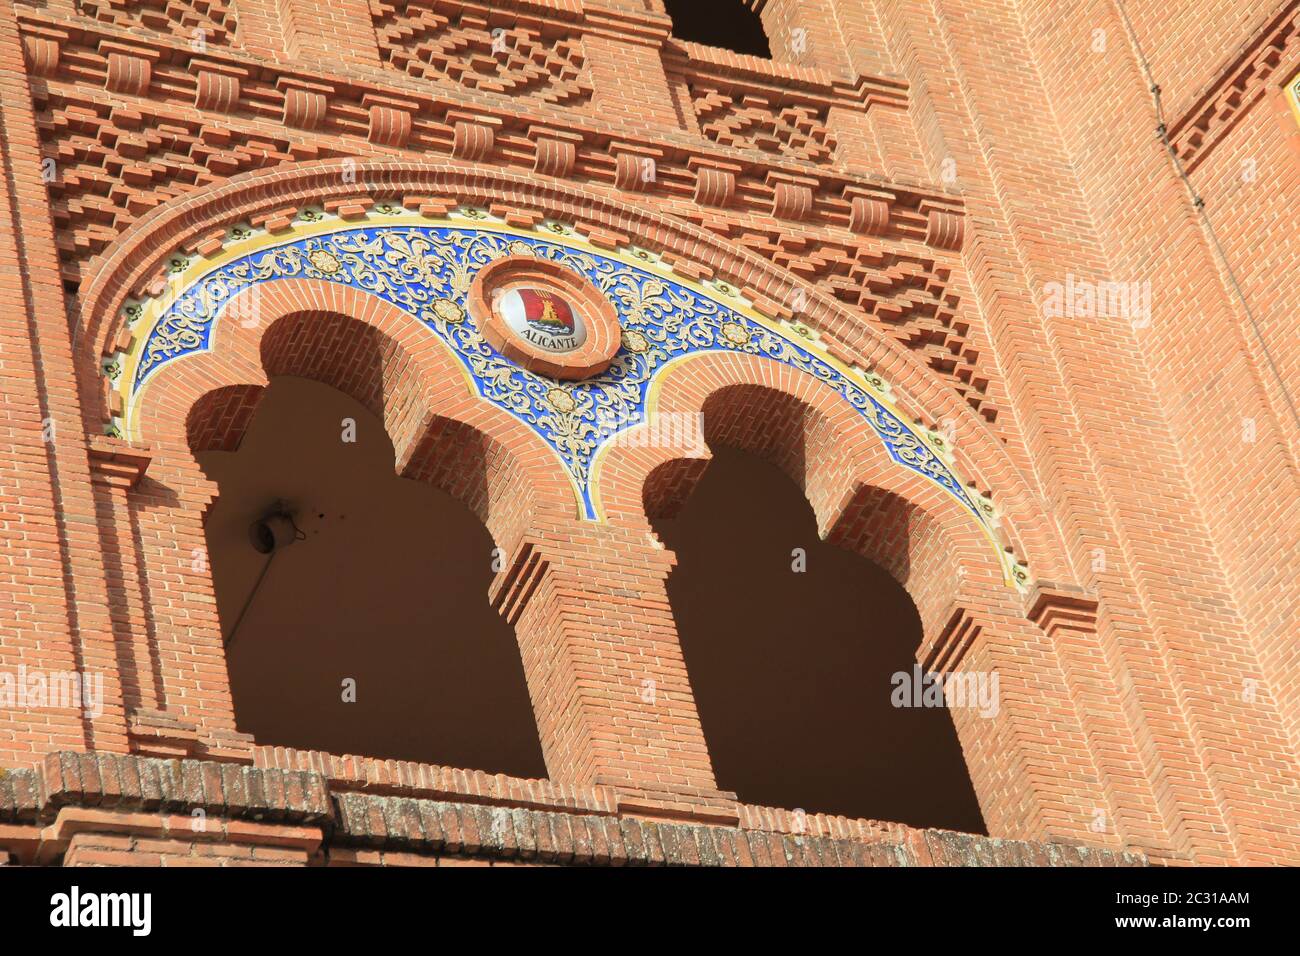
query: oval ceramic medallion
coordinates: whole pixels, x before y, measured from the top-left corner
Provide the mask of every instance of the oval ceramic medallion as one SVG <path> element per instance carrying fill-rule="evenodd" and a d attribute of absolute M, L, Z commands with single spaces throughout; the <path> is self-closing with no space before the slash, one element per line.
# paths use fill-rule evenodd
<path fill-rule="evenodd" d="M 610 365 L 619 347 L 622 330 L 612 301 L 587 277 L 568 265 L 530 255 L 510 255 L 496 258 L 479 269 L 469 289 L 466 302 L 467 311 L 479 323 L 485 340 L 511 361 L 540 374 L 559 379 L 576 380 L 599 374 Z"/>

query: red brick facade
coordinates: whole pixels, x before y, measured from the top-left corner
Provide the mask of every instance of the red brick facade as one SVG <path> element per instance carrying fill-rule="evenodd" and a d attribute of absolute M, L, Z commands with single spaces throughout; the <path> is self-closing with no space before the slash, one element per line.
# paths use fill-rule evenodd
<path fill-rule="evenodd" d="M 847 865 L 1158 863 L 1300 864 L 1300 363 L 1295 247 L 1300 206 L 1300 118 L 1284 92 L 1300 71 L 1299 1 L 754 0 L 774 52 L 771 62 L 675 39 L 661 0 L 338 0 L 36 0 L 0 3 L 0 392 L 0 669 L 103 674 L 103 710 L 0 707 L 0 862 L 95 864 L 437 865 L 528 862 Z M 768 320 L 887 389 L 902 414 L 939 442 L 996 528 L 998 554 L 952 496 L 894 460 L 853 409 L 816 377 L 742 353 L 697 353 L 656 382 L 658 411 L 702 414 L 707 435 L 776 460 L 806 493 L 825 537 L 890 569 L 915 601 L 924 629 L 916 660 L 936 672 L 998 674 L 1002 704 L 995 718 L 952 712 L 990 838 L 743 805 L 717 786 L 664 586 L 673 562 L 649 522 L 681 507 L 709 453 L 665 443 L 611 447 L 593 483 L 601 520 L 578 516 L 570 483 L 533 430 L 467 391 L 458 361 L 384 300 L 312 277 L 265 285 L 257 323 L 226 325 L 211 348 L 159 369 L 124 433 L 122 398 L 104 367 L 138 344 L 129 309 L 168 290 L 169 276 L 222 254 L 235 227 L 288 236 L 310 208 L 353 222 L 373 221 L 391 204 L 433 218 L 474 207 L 519 230 L 565 222 L 600 250 L 646 250 L 678 275 L 739 290 Z M 516 629 L 549 779 L 296 751 L 239 732 L 204 543 L 204 516 L 216 492 L 194 455 L 238 446 L 270 376 L 312 377 L 356 397 L 385 422 L 402 476 L 428 482 L 468 504 L 506 557 L 489 599 Z M 1203 203 L 1211 234 L 1161 138 L 1143 58 L 1158 86 L 1170 147 Z"/>

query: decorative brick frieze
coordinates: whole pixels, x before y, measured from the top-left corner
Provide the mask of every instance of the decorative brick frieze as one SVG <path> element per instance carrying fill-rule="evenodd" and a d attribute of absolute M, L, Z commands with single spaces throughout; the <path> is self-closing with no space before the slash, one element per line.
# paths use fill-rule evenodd
<path fill-rule="evenodd" d="M 283 96 L 283 107 L 282 120 L 285 126 L 306 130 L 315 130 L 323 124 L 327 110 L 327 99 L 334 91 L 333 85 L 306 81 L 297 77 L 281 77 L 277 85 Z"/>
<path fill-rule="evenodd" d="M 249 76 L 249 70 L 244 67 L 215 60 L 196 59 L 192 64 L 197 73 L 195 96 L 195 106 L 200 109 L 226 113 L 232 112 L 238 104 L 241 94 L 241 82 Z"/>
<path fill-rule="evenodd" d="M 413 3 L 373 3 L 372 10 L 382 60 L 386 66 L 420 80 L 439 80 L 473 91 L 570 107 L 581 106 L 591 98 L 592 90 L 579 33 L 558 33 L 536 17 L 518 16 L 506 19 L 492 16 L 490 7 L 450 0 L 419 0 Z"/>
<path fill-rule="evenodd" d="M 583 144 L 583 137 L 569 130 L 545 125 L 536 124 L 529 128 L 529 137 L 535 145 L 534 171 L 540 174 L 560 178 L 567 178 L 572 174 L 577 159 L 577 148 Z"/>
<path fill-rule="evenodd" d="M 607 129 L 571 112 L 572 122 L 455 101 L 454 91 L 420 84 L 394 89 L 322 72 L 308 77 L 224 48 L 199 55 L 164 35 L 152 41 L 79 35 L 74 44 L 79 76 L 100 76 L 125 91 L 149 89 L 150 101 L 128 106 L 79 98 L 76 83 L 61 75 L 66 46 L 57 24 L 33 11 L 20 16 L 30 56 L 54 78 L 37 106 L 51 105 L 50 125 L 42 127 L 46 148 L 63 174 L 50 183 L 60 215 L 63 195 L 82 193 L 66 210 L 80 237 L 60 236 L 70 281 L 75 281 L 80 263 L 101 248 L 119 224 L 130 221 L 176 194 L 257 166 L 356 151 L 354 136 L 366 137 L 376 148 L 442 152 L 463 160 L 498 162 L 536 171 L 539 161 L 553 175 L 694 202 L 697 192 L 708 208 L 719 198 L 757 215 L 771 215 L 774 199 L 763 174 L 735 163 L 735 150 L 677 143 L 669 147 L 642 139 L 609 138 Z M 815 220 L 846 228 L 862 219 L 848 190 L 865 188 L 833 168 L 784 169 L 788 178 L 815 181 Z M 944 239 L 917 204 L 928 195 L 909 186 L 877 194 L 891 209 L 886 228 L 898 238 Z M 70 142 L 89 121 L 124 127 L 157 142 L 148 164 L 117 164 L 115 135 Z M 180 108 L 187 105 L 233 116 L 228 124 L 195 125 Z M 728 191 L 728 177 L 706 174 L 701 184 L 696 166 L 734 171 L 736 185 Z M 98 184 L 106 174 L 121 179 L 121 187 L 106 192 Z M 198 151 L 183 141 L 191 136 L 205 140 Z M 533 142 L 538 129 L 555 130 L 555 135 Z M 166 77 L 155 90 L 151 75 L 159 69 Z M 298 138 L 303 130 L 317 134 L 305 143 Z M 780 208 L 802 209 L 798 198 Z M 102 155 L 110 167 L 93 170 Z M 601 154 L 613 153 L 611 166 Z"/>
<path fill-rule="evenodd" d="M 852 232 L 866 235 L 879 236 L 888 233 L 890 222 L 890 205 L 889 200 L 880 196 L 861 192 L 851 187 L 845 190 L 845 196 L 850 202 L 850 216 L 849 227 Z"/>
<path fill-rule="evenodd" d="M 826 114 L 809 105 L 784 105 L 758 93 L 733 94 L 695 82 L 690 85 L 691 104 L 701 131 L 710 140 L 720 145 L 741 150 L 769 153 L 817 165 L 830 163 L 835 145 L 826 126 Z"/>
<path fill-rule="evenodd" d="M 741 170 L 740 166 L 730 163 L 723 163 L 706 159 L 693 159 L 689 164 L 696 176 L 694 199 L 696 203 L 702 206 L 726 207 L 732 204 L 736 190 L 736 176 Z"/>
<path fill-rule="evenodd" d="M 226 46 L 230 43 L 237 30 L 237 0 L 75 0 L 78 12 L 104 23 L 134 31 L 153 31 L 174 36 L 188 42 L 195 50 L 213 46 Z"/>
<path fill-rule="evenodd" d="M 754 150 L 817 165 L 829 164 L 834 157 L 836 145 L 830 116 L 837 108 L 864 115 L 877 106 L 906 108 L 907 84 L 897 77 L 858 77 L 852 85 L 827 71 L 774 62 L 680 41 L 672 41 L 667 48 L 666 63 L 671 79 L 682 87 L 691 110 L 692 127 L 714 142 L 744 150 Z"/>
<path fill-rule="evenodd" d="M 614 184 L 617 189 L 630 192 L 653 192 L 659 190 L 660 165 L 666 156 L 662 149 L 639 143 L 626 143 L 614 140 L 609 147 L 614 159 Z"/>
<path fill-rule="evenodd" d="M 23 33 L 24 50 L 29 71 L 36 76 L 53 76 L 59 70 L 61 47 L 68 39 L 69 33 L 66 29 L 50 26 L 34 25 Z"/>
<path fill-rule="evenodd" d="M 934 258 L 889 251 L 876 245 L 834 239 L 803 226 L 785 223 L 759 229 L 743 221 L 714 215 L 704 223 L 713 231 L 737 242 L 817 285 L 871 319 L 876 326 L 925 358 L 928 365 L 989 422 L 996 421 L 999 409 L 991 387 L 993 375 L 975 344 L 971 321 L 950 288 L 951 268 Z M 889 208 L 873 198 L 866 198 L 867 210 L 884 220 Z M 854 196 L 855 204 L 864 197 Z"/>
<path fill-rule="evenodd" d="M 819 184 L 817 180 L 806 177 L 791 176 L 781 173 L 770 173 L 766 183 L 773 192 L 772 211 L 773 218 L 788 220 L 801 221 L 812 218 L 815 196 L 814 191 Z"/>
<path fill-rule="evenodd" d="M 487 117 L 476 114 L 453 111 L 447 114 L 446 120 L 453 130 L 453 143 L 451 152 L 454 157 L 470 161 L 482 161 L 492 154 L 496 140 L 496 131 L 501 125 L 500 121 L 493 117 Z"/>
<path fill-rule="evenodd" d="M 111 92 L 140 96 L 147 94 L 152 79 L 153 63 L 158 57 L 158 52 L 146 46 L 130 44 L 106 39 L 99 44 L 99 53 L 107 58 L 105 85 Z"/>
<path fill-rule="evenodd" d="M 939 208 L 929 208 L 927 212 L 926 244 L 941 249 L 960 250 L 964 237 L 964 223 L 962 217 L 951 209 Z"/>
<path fill-rule="evenodd" d="M 803 294 L 797 294 L 790 290 L 786 290 L 779 294 L 774 295 L 771 290 L 766 287 L 755 286 L 750 291 L 751 296 L 758 300 L 768 303 L 765 307 L 774 310 L 774 316 L 779 311 L 789 307 L 789 303 L 800 304 L 801 311 L 804 303 L 810 308 L 814 304 Z M 327 208 L 337 208 L 342 213 L 346 213 L 347 209 L 353 206 L 363 207 L 374 200 L 365 198 L 350 199 L 345 195 L 339 195 L 335 186 L 336 181 L 332 178 L 326 178 L 324 182 L 329 183 L 330 189 L 334 191 L 327 197 L 320 195 L 313 195 L 311 199 L 304 199 L 299 201 L 319 204 L 323 204 Z M 674 253 L 664 249 L 667 261 L 670 255 L 673 262 L 673 267 L 693 276 L 706 277 L 716 273 L 699 265 L 698 256 L 686 256 L 682 258 Z M 617 232 L 613 230 L 592 228 L 591 236 L 595 242 L 598 233 L 608 233 L 608 239 L 616 245 L 629 242 L 629 237 L 632 233 Z M 450 198 L 442 199 L 440 208 L 444 209 L 464 203 L 472 204 L 477 201 L 471 195 L 462 193 L 452 193 Z M 261 221 L 265 213 L 251 207 L 242 213 L 229 213 L 231 224 L 242 219 Z M 165 273 L 156 273 L 156 280 L 146 280 L 142 277 L 132 283 L 136 290 L 152 287 L 165 281 Z M 352 166 L 351 172 L 357 175 L 357 182 L 380 182 L 380 179 L 373 179 L 363 171 L 369 167 L 361 164 Z M 862 336 L 862 329 L 853 323 L 842 328 L 841 333 L 849 333 L 848 341 L 855 341 Z M 408 204 L 413 208 L 428 205 L 428 199 L 422 197 L 422 189 L 420 194 L 411 199 Z M 497 210 L 497 215 L 521 215 L 521 213 L 513 213 L 503 204 L 498 208 L 498 203 L 490 202 L 491 206 Z M 195 245 L 199 241 L 201 233 L 186 239 L 180 244 L 188 248 Z M 814 258 L 824 265 L 838 261 L 835 255 L 824 258 L 820 254 Z M 840 346 L 832 346 L 838 348 L 846 361 L 853 362 L 860 359 L 854 358 L 853 352 L 842 350 Z M 891 316 L 898 311 L 893 308 L 885 308 L 885 303 L 880 303 L 881 316 Z M 781 239 L 781 246 L 794 241 L 794 235 L 784 235 Z M 283 203 L 273 203 L 269 208 L 277 211 L 276 215 L 281 215 Z M 525 216 L 525 220 L 532 222 L 537 222 L 537 212 L 533 211 L 529 216 Z M 812 243 L 816 242 L 813 235 L 809 234 L 802 238 L 801 242 Z M 807 321 L 812 321 L 816 324 L 824 323 L 825 319 L 816 319 L 812 316 L 807 316 Z M 864 279 L 871 276 L 870 267 L 865 266 L 862 275 Z M 111 307 L 107 315 L 118 315 L 117 309 L 122 306 Z M 907 293 L 905 298 L 900 301 L 905 303 L 913 298 L 913 294 Z M 394 182 L 385 173 L 381 180 L 386 182 Z M 937 275 L 941 281 L 945 281 L 945 273 L 940 271 Z M 944 340 L 927 337 L 926 341 L 935 342 Z M 971 383 L 980 386 L 979 378 L 974 378 Z M 822 328 L 827 332 L 831 332 L 831 328 L 823 324 Z M 787 261 L 780 255 L 776 255 L 777 261 Z M 923 317 L 927 312 L 920 312 L 917 317 Z M 954 329 L 960 330 L 958 324 L 954 324 Z M 933 280 L 927 280 L 927 285 L 932 284 Z M 801 266 L 799 274 L 805 274 Z M 832 343 L 833 336 L 826 340 Z M 545 215 L 556 215 L 551 211 Z M 121 327 L 114 324 L 113 329 Z M 689 242 L 698 242 L 697 238 Z M 932 268 L 931 264 L 923 268 Z M 155 294 L 154 290 L 147 294 Z M 556 208 L 543 206 L 542 208 Z M 938 314 L 943 317 L 944 312 Z M 934 399 L 926 399 L 932 402 Z M 738 273 L 732 272 L 733 276 Z"/>
<path fill-rule="evenodd" d="M 415 101 L 366 93 L 362 98 L 362 106 L 368 110 L 369 116 L 368 139 L 378 145 L 399 148 L 405 147 L 410 138 L 413 125 L 413 115 L 419 110 L 419 103 Z"/>

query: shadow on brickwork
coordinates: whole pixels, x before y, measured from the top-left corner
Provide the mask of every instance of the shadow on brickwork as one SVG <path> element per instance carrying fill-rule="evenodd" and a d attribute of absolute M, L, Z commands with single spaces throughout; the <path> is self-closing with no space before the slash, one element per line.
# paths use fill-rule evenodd
<path fill-rule="evenodd" d="M 742 0 L 665 0 L 666 11 L 672 20 L 674 36 L 680 39 L 763 58 L 771 58 L 770 45 L 759 16 Z"/>
<path fill-rule="evenodd" d="M 667 584 L 718 785 L 748 803 L 842 814 L 979 833 L 986 832 L 950 715 L 943 709 L 894 708 L 891 703 L 891 674 L 911 671 L 921 634 L 920 620 L 908 594 L 888 573 L 868 560 L 818 540 L 812 508 L 784 472 L 745 452 L 715 445 L 713 459 L 677 518 L 656 521 L 656 531 L 680 561 Z M 806 551 L 806 572 L 793 571 L 794 548 Z"/>
<path fill-rule="evenodd" d="M 222 627 L 227 637 L 266 559 L 249 545 L 248 526 L 279 498 L 287 502 L 306 537 L 277 554 L 229 646 L 228 659 L 238 727 L 263 744 L 426 762 L 526 777 L 547 776 L 513 631 L 488 604 L 493 543 L 487 531 L 462 503 L 427 485 L 393 475 L 394 450 L 381 422 L 359 403 L 330 387 L 303 378 L 274 377 L 237 451 L 207 451 L 198 456 L 205 473 L 221 487 L 205 524 Z M 356 703 L 341 699 L 345 679 L 356 680 Z M 344 441 L 344 418 L 356 421 L 355 442 Z"/>

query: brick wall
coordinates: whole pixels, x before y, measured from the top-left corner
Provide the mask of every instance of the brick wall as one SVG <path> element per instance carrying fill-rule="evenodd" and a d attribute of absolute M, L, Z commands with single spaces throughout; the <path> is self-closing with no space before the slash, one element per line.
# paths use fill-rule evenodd
<path fill-rule="evenodd" d="M 27 862 L 99 863 L 768 862 L 1061 862 L 1064 844 L 1090 844 L 1099 861 L 1300 863 L 1300 585 L 1295 258 L 1300 137 L 1280 87 L 1300 69 L 1297 2 L 1124 5 L 1094 0 L 1069 7 L 1032 0 L 836 0 L 755 2 L 775 52 L 770 62 L 677 40 L 659 3 L 528 0 L 489 6 L 456 0 L 127 4 L 110 0 L 0 3 L 0 291 L 12 308 L 0 330 L 0 537 L 0 667 L 103 673 L 104 713 L 0 710 L 1 848 Z M 211 254 L 237 222 L 277 231 L 308 204 L 358 219 L 393 198 L 434 215 L 462 203 L 483 205 L 520 227 L 560 218 L 609 246 L 648 246 L 695 277 L 726 279 L 778 318 L 799 321 L 838 358 L 884 376 L 915 420 L 952 428 L 960 470 L 997 505 L 1002 543 L 1033 572 L 1025 595 L 1005 587 L 987 551 L 931 485 L 907 479 L 821 385 L 739 360 L 703 360 L 667 380 L 662 408 L 703 414 L 709 434 L 774 459 L 805 489 L 824 534 L 890 568 L 914 597 L 925 628 L 917 659 L 952 670 L 997 671 L 1011 696 L 998 720 L 957 722 L 991 840 L 818 818 L 807 840 L 717 789 L 663 584 L 674 558 L 653 539 L 646 515 L 678 507 L 708 460 L 679 447 L 614 451 L 601 477 L 606 523 L 577 522 L 568 485 L 520 423 L 464 396 L 451 358 L 421 345 L 378 301 L 303 282 L 269 304 L 273 319 L 158 377 L 139 443 L 104 435 L 113 409 L 100 364 L 131 338 L 123 307 L 159 288 L 173 254 Z M 402 474 L 440 486 L 473 507 L 509 559 L 491 598 L 517 629 L 550 779 L 532 782 L 286 751 L 238 732 L 209 576 L 193 562 L 214 488 L 194 462 L 195 450 L 235 447 L 269 375 L 306 374 L 356 395 L 385 419 Z M 266 826 L 230 796 L 201 838 L 180 824 L 201 799 L 136 796 L 107 810 L 113 784 L 52 778 L 70 750 L 151 758 L 183 758 L 239 788 L 264 771 L 308 774 L 317 803 Z M 1148 284 L 1149 315 L 1080 315 L 1047 307 L 1054 286 L 1074 282 Z M 1169 134 L 1255 315 L 1252 324 L 1156 130 L 1139 47 L 1162 88 Z M 517 844 L 450 838 L 431 819 L 497 823 L 510 816 Z M 619 832 L 623 849 L 595 848 L 595 819 Z M 637 693 L 645 679 L 671 691 L 649 704 Z"/>

